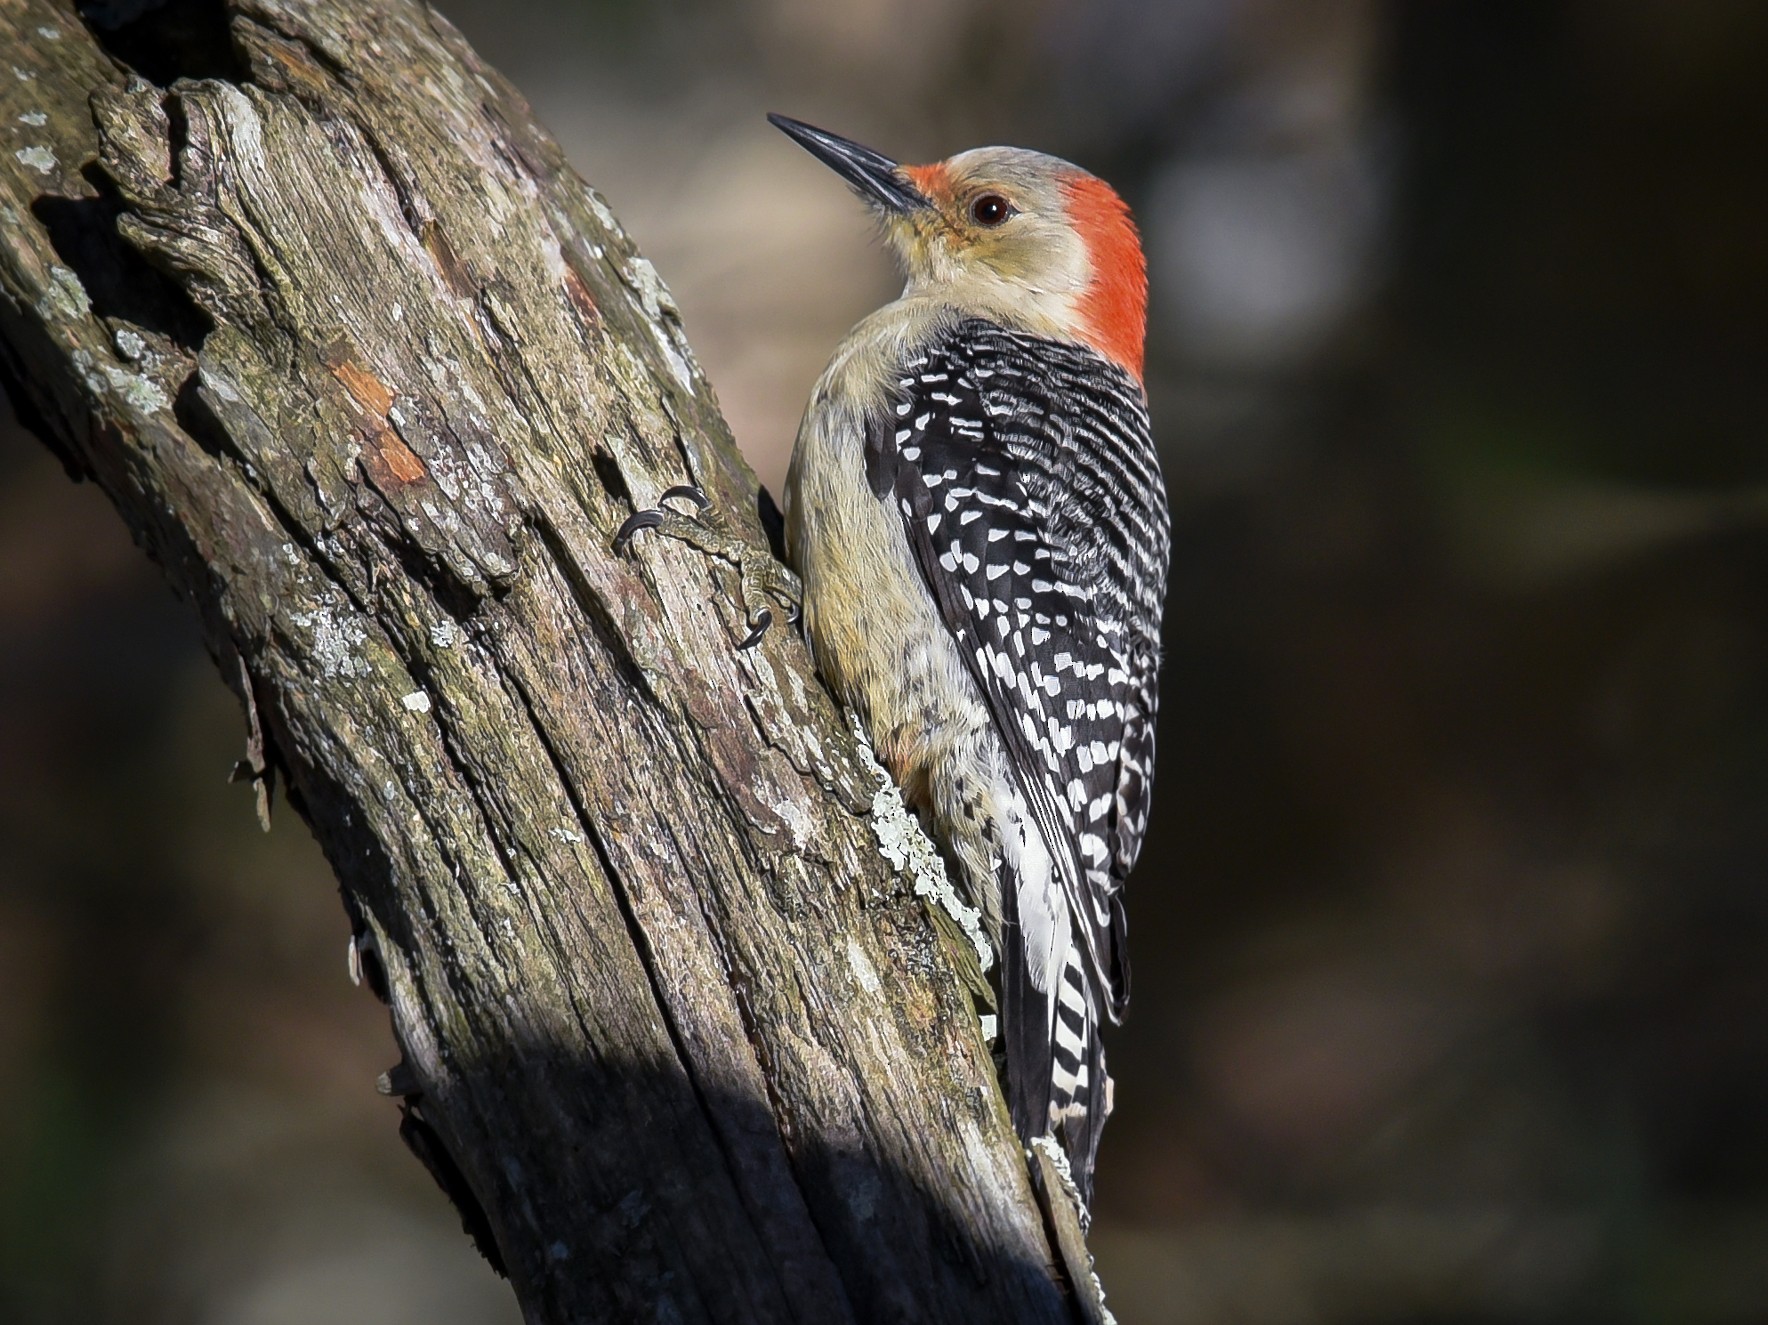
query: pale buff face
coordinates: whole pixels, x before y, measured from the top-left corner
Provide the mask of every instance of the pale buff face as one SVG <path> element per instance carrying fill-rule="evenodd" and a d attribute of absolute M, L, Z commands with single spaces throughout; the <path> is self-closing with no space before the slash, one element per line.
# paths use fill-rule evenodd
<path fill-rule="evenodd" d="M 883 214 L 884 235 L 905 269 L 908 295 L 939 288 L 947 298 L 970 299 L 982 305 L 1002 305 L 1046 318 L 1055 325 L 1069 325 L 1092 276 L 1086 247 L 1069 222 L 1063 179 L 1076 173 L 1075 168 L 1052 157 L 1018 148 L 988 147 L 970 150 L 936 165 L 901 167 L 901 172 L 927 197 L 930 206 Z M 1003 199 L 1008 209 L 1004 220 L 992 225 L 986 200 Z"/>

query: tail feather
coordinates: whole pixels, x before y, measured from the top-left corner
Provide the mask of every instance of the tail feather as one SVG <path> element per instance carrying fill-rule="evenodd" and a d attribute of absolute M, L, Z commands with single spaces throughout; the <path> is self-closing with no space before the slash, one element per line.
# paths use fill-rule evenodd
<path fill-rule="evenodd" d="M 1099 1009 L 1077 945 L 1072 946 L 1064 969 L 1057 1011 L 1049 1121 L 1068 1155 L 1071 1173 L 1084 1202 L 1091 1202 L 1093 1173 L 1098 1146 L 1109 1109 L 1109 1083 L 1100 1028 Z"/>
<path fill-rule="evenodd" d="M 1091 1201 L 1095 1158 L 1109 1107 L 1109 1085 L 1100 1030 L 1101 1008 L 1072 925 L 1064 913 L 1060 975 L 1046 991 L 1034 978 L 1021 926 L 1017 879 L 1010 864 L 1002 865 L 1003 933 L 1001 975 L 1002 1034 L 1006 1045 L 1008 1098 L 1016 1131 L 1027 1143 L 1040 1136 L 1055 1136 L 1068 1157 L 1071 1176 L 1084 1202 Z"/>
<path fill-rule="evenodd" d="M 1049 1022 L 1048 1001 L 1031 981 L 1013 887 L 1004 885 L 1001 953 L 1001 1030 L 1006 1049 L 1008 1098 L 1015 1130 L 1026 1142 L 1047 1132 L 1053 1081 L 1053 1046 L 1047 1029 Z"/>

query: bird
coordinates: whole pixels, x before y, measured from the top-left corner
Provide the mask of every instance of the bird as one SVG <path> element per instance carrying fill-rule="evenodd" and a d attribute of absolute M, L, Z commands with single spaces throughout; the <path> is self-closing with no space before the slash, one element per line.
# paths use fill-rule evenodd
<path fill-rule="evenodd" d="M 1085 1209 L 1091 1200 L 1099 1139 L 1113 1100 L 1100 1027 L 1121 1021 L 1130 993 L 1124 889 L 1148 826 L 1171 520 L 1142 381 L 1148 279 L 1138 233 L 1127 206 L 1108 183 L 1068 161 L 1022 148 L 987 146 L 917 166 L 777 113 L 768 120 L 834 171 L 869 205 L 906 279 L 901 295 L 854 326 L 815 383 L 795 444 L 782 500 L 786 559 L 799 576 L 802 625 L 820 674 L 860 719 L 878 755 L 947 857 L 999 953 L 999 1006 L 1009 1113 L 1022 1140 L 1056 1140 Z"/>

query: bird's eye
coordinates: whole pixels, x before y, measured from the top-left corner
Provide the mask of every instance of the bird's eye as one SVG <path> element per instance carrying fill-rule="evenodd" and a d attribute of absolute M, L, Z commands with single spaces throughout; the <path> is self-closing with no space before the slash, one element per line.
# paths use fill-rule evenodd
<path fill-rule="evenodd" d="M 1012 215 L 1014 210 L 1006 198 L 996 193 L 985 193 L 973 200 L 969 209 L 972 220 L 979 225 L 991 228 L 1002 224 Z"/>

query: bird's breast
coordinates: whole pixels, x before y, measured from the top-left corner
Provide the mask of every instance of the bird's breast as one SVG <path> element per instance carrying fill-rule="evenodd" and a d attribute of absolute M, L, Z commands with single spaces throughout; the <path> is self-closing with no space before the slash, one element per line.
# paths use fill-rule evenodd
<path fill-rule="evenodd" d="M 916 566 L 892 496 L 876 497 L 868 482 L 865 459 L 866 410 L 887 407 L 884 385 L 895 369 L 881 356 L 879 366 L 838 356 L 816 388 L 797 440 L 787 482 L 785 508 L 788 555 L 802 579 L 804 623 L 819 671 L 837 694 L 861 716 L 880 758 L 911 797 L 925 783 L 928 766 L 958 740 L 987 723 L 987 710 Z"/>

